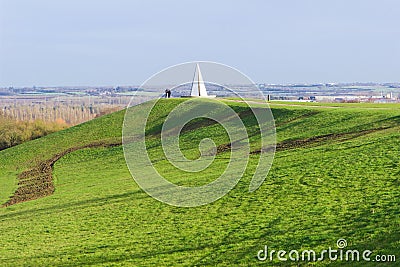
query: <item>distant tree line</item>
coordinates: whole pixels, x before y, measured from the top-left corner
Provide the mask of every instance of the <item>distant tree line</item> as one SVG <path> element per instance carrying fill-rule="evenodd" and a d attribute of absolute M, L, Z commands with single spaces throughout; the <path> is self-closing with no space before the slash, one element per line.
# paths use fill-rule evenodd
<path fill-rule="evenodd" d="M 110 106 L 100 107 L 75 106 L 59 105 L 55 106 L 49 105 L 11 105 L 7 106 L 3 106 L 0 110 L 0 150 L 2 150 L 46 135 L 90 120 L 94 118 L 120 110 L 122 108 Z"/>
<path fill-rule="evenodd" d="M 75 125 L 87 121 L 96 117 L 96 115 L 100 113 L 100 108 L 98 107 L 80 105 L 82 106 L 55 105 L 49 104 L 48 105 L 38 104 L 31 104 L 29 105 L 10 105 L 2 107 L 1 111 L 4 115 L 8 117 L 13 118 L 19 121 L 34 121 L 39 120 L 47 122 L 53 122 L 60 118 L 64 120 L 68 125 Z"/>

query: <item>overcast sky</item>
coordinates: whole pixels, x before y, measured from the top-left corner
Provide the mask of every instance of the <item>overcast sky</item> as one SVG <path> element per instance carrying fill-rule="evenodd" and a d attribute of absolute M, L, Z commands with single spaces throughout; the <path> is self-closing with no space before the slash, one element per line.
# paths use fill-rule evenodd
<path fill-rule="evenodd" d="M 400 82 L 400 0 L 317 0 L 313 1 L 297 0 L 252 1 L 204 0 L 198 1 L 97 0 L 0 0 L 0 86 L 117 85 L 140 84 L 150 76 L 164 68 L 181 62 L 202 60 L 220 62 L 237 68 L 257 82 L 278 83 L 352 82 Z"/>

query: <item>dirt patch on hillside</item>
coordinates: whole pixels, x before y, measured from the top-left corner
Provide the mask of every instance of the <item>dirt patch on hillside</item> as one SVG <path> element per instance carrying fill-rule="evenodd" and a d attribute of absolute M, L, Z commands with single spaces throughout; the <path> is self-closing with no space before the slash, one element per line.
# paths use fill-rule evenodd
<path fill-rule="evenodd" d="M 231 150 L 231 148 L 232 144 L 230 143 L 226 144 L 222 144 L 218 146 L 217 147 L 217 154 L 225 152 Z"/>
<path fill-rule="evenodd" d="M 111 147 L 120 146 L 123 142 L 95 142 L 89 144 L 70 148 L 63 151 L 53 156 L 49 159 L 44 161 L 39 162 L 36 166 L 29 170 L 25 171 L 18 175 L 18 187 L 13 196 L 5 203 L 0 207 L 5 207 L 10 206 L 15 204 L 40 198 L 53 194 L 55 190 L 52 173 L 54 164 L 61 158 L 66 155 L 72 152 L 82 149 L 88 148 Z"/>

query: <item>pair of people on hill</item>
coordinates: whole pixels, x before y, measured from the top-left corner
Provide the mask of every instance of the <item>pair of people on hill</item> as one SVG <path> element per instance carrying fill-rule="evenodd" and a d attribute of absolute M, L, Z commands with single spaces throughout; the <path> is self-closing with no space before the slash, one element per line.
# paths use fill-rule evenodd
<path fill-rule="evenodd" d="M 165 98 L 170 98 L 171 96 L 171 90 L 170 89 L 166 89 L 165 92 Z"/>

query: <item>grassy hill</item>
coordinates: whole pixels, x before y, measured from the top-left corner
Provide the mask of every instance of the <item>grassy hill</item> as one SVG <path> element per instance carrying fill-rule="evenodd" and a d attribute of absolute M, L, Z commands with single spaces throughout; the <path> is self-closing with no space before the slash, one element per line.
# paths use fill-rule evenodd
<path fill-rule="evenodd" d="M 271 105 L 277 129 L 277 150 L 272 168 L 263 185 L 253 193 L 248 193 L 248 186 L 258 158 L 259 140 L 255 137 L 251 139 L 251 160 L 244 176 L 231 192 L 216 202 L 195 208 L 182 208 L 170 206 L 153 199 L 140 189 L 130 175 L 125 163 L 123 151 L 120 144 L 124 112 L 117 112 L 91 121 L 0 152 L 0 203 L 14 204 L 0 208 L 0 266 L 55 266 L 108 265 L 161 266 L 192 265 L 196 266 L 259 265 L 297 265 L 292 262 L 259 262 L 256 253 L 267 245 L 274 250 L 311 249 L 317 251 L 336 247 L 336 241 L 342 237 L 348 241 L 348 249 L 371 250 L 374 254 L 395 254 L 400 261 L 400 189 L 400 106 L 357 104 L 333 106 L 307 104 L 277 103 Z M 227 162 L 228 150 L 219 153 L 209 172 L 198 175 L 187 175 L 173 168 L 165 159 L 157 135 L 167 114 L 180 100 L 161 100 L 149 122 L 149 153 L 157 169 L 177 184 L 194 185 L 205 183 L 215 178 Z M 198 155 L 198 141 L 211 133 L 217 145 L 222 146 L 229 142 L 221 126 L 199 120 L 184 131 L 181 137 L 184 155 L 194 158 Z M 240 115 L 245 125 L 251 129 L 254 118 L 243 103 L 228 101 L 229 105 Z M 364 262 L 332 262 L 327 260 L 313 264 L 318 266 L 369 265 Z M 31 198 L 36 199 L 16 204 L 9 202 L 16 191 L 19 195 L 13 199 L 18 202 Z"/>

